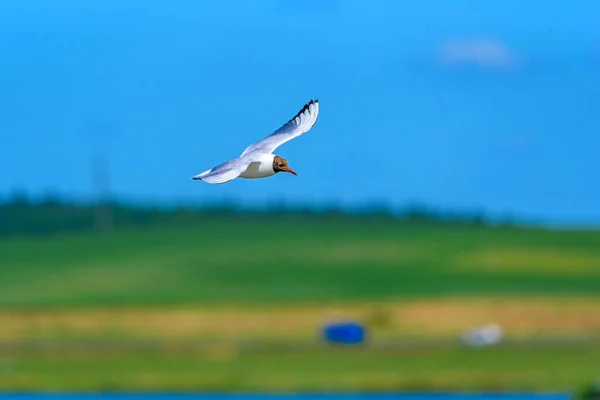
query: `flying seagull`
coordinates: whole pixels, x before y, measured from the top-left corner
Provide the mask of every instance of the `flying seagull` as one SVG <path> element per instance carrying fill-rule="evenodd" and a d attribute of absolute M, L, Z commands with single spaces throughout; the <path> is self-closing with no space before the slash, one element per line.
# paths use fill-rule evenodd
<path fill-rule="evenodd" d="M 200 180 L 212 184 L 223 184 L 238 177 L 249 179 L 269 177 L 279 172 L 287 172 L 297 175 L 290 167 L 285 159 L 272 153 L 280 146 L 290 140 L 303 134 L 311 129 L 317 121 L 319 110 L 319 100 L 311 100 L 290 120 L 266 138 L 247 147 L 239 157 L 223 163 L 192 177 L 193 180 Z"/>

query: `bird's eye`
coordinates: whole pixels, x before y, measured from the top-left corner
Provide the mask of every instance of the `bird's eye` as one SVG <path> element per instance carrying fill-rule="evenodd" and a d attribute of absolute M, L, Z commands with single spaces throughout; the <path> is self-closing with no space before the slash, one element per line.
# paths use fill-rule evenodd
<path fill-rule="evenodd" d="M 282 163 L 278 163 L 279 168 L 280 167 L 283 167 L 283 164 Z"/>

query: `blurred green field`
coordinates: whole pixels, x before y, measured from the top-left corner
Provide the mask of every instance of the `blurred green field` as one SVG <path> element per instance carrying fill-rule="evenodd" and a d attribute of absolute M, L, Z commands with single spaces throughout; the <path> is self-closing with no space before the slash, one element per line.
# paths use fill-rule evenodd
<path fill-rule="evenodd" d="M 275 304 L 301 302 L 348 301 L 436 296 L 485 294 L 532 295 L 600 295 L 600 233 L 580 231 L 550 231 L 412 224 L 392 222 L 311 221 L 284 219 L 275 221 L 245 220 L 239 223 L 234 220 L 212 221 L 192 228 L 135 230 L 101 234 L 76 234 L 51 237 L 2 239 L 0 246 L 0 307 L 69 307 L 195 304 Z"/>
<path fill-rule="evenodd" d="M 600 348 L 515 348 L 501 346 L 497 348 L 467 351 L 451 347 L 397 351 L 367 351 L 359 349 L 343 349 L 285 353 L 280 352 L 239 354 L 203 355 L 190 352 L 183 354 L 143 354 L 115 353 L 89 355 L 78 353 L 68 355 L 54 354 L 6 358 L 3 364 L 0 360 L 0 389 L 7 388 L 14 390 L 97 390 L 112 391 L 151 390 L 174 391 L 199 390 L 218 390 L 233 391 L 244 390 L 276 391 L 280 390 L 323 391 L 339 390 L 343 391 L 392 390 L 427 391 L 453 390 L 462 391 L 480 390 L 485 391 L 578 390 L 597 377 Z"/>
<path fill-rule="evenodd" d="M 196 226 L 121 230 L 115 232 L 3 238 L 0 242 L 0 390 L 196 389 L 331 390 L 553 389 L 575 390 L 596 377 L 600 348 L 600 232 L 507 228 L 397 222 L 278 218 L 272 219 L 212 220 Z M 367 322 L 373 342 L 361 349 L 331 348 L 319 344 L 317 330 L 322 323 L 336 317 L 354 318 Z M 476 324 L 499 322 L 507 331 L 508 343 L 492 349 L 458 348 L 458 334 Z M 125 346 L 116 352 L 107 343 Z M 260 343 L 258 350 L 248 343 Z M 176 349 L 189 344 L 190 350 Z"/>

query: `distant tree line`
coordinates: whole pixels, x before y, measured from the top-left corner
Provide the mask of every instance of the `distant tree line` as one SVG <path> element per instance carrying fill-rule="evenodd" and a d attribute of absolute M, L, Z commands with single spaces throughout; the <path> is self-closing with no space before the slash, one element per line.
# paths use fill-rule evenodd
<path fill-rule="evenodd" d="M 411 205 L 398 212 L 384 204 L 373 204 L 357 209 L 344 208 L 334 205 L 315 207 L 278 204 L 261 209 L 248 209 L 227 201 L 196 207 L 185 206 L 167 207 L 152 207 L 135 204 L 111 202 L 105 204 L 81 203 L 49 197 L 44 199 L 34 201 L 22 195 L 0 201 L 0 235 L 47 234 L 71 231 L 82 231 L 105 230 L 136 227 L 147 227 L 167 225 L 190 225 L 203 221 L 230 218 L 266 219 L 277 218 L 289 218 L 343 220 L 370 219 L 397 221 L 418 224 L 454 224 L 483 226 L 491 224 L 482 212 L 439 212 L 424 206 Z M 500 221 L 501 225 L 512 225 L 510 220 Z"/>

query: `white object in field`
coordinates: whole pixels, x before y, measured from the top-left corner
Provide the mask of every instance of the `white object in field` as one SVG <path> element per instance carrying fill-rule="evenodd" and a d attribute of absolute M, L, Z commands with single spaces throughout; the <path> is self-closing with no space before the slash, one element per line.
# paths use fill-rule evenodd
<path fill-rule="evenodd" d="M 497 324 L 490 324 L 472 329 L 464 333 L 461 340 L 467 345 L 473 347 L 486 347 L 496 345 L 500 343 L 504 337 L 504 333 L 501 327 Z"/>

